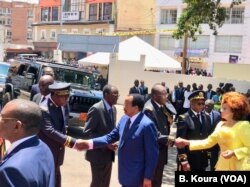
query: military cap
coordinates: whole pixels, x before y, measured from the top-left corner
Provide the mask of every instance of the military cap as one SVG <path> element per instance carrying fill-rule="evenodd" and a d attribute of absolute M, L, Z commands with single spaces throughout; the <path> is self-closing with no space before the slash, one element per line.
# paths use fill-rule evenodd
<path fill-rule="evenodd" d="M 193 92 L 189 95 L 188 99 L 191 101 L 192 100 L 205 100 L 205 92 L 201 90 L 197 90 Z"/>
<path fill-rule="evenodd" d="M 50 85 L 49 86 L 50 91 L 56 94 L 57 95 L 69 95 L 70 93 L 70 83 L 56 82 Z"/>

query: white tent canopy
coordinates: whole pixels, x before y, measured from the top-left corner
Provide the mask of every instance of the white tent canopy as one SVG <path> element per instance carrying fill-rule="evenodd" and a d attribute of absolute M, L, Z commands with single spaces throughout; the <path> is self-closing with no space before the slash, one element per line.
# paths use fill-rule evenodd
<path fill-rule="evenodd" d="M 150 70 L 181 70 L 181 66 L 180 63 L 154 47 L 139 38 L 135 36 L 134 37 L 119 43 L 119 45 L 118 60 L 139 61 L 140 61 L 140 59 L 141 55 L 145 55 L 145 69 Z M 99 52 L 92 55 L 82 59 L 78 61 L 81 65 L 109 65 L 110 55 L 109 53 L 103 53 Z"/>
<path fill-rule="evenodd" d="M 108 66 L 110 58 L 110 53 L 104 52 L 98 52 L 96 53 L 79 60 L 78 63 L 82 65 L 83 66 L 97 65 L 98 66 Z"/>

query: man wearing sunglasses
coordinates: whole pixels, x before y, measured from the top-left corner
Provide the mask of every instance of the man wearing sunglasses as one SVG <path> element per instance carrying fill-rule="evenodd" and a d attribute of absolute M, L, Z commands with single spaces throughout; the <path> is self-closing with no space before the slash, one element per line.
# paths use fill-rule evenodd
<path fill-rule="evenodd" d="M 0 116 L 0 137 L 1 137 L 10 142 L 10 146 L 7 151 L 2 161 L 0 161 L 0 187 L 8 187 L 12 186 L 19 187 L 27 186 L 46 187 L 55 187 L 54 167 L 54 163 L 52 154 L 48 146 L 38 138 L 37 134 L 38 134 L 40 127 L 40 123 L 42 119 L 42 115 L 39 106 L 33 102 L 21 99 L 16 99 L 7 103 L 2 110 Z"/>
<path fill-rule="evenodd" d="M 208 136 L 211 124 L 210 117 L 204 112 L 205 100 L 205 92 L 200 90 L 192 92 L 188 98 L 190 101 L 190 108 L 187 113 L 182 116 L 179 120 L 177 124 L 177 131 L 176 136 L 187 139 L 204 139 Z M 203 150 L 204 151 L 197 151 L 189 152 L 188 148 L 186 147 L 182 149 L 178 149 L 177 161 L 178 163 L 178 170 L 187 171 L 191 170 L 194 171 L 204 171 L 208 165 L 208 152 Z"/>

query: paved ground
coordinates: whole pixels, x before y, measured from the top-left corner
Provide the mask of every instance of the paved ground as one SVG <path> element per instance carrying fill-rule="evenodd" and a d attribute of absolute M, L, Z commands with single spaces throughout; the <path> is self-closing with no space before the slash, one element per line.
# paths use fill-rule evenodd
<path fill-rule="evenodd" d="M 89 162 L 85 161 L 84 156 L 84 152 L 78 152 L 75 150 L 71 150 L 73 149 L 66 148 L 66 152 L 64 164 L 61 169 L 62 171 L 62 187 L 88 187 L 90 183 L 91 179 L 91 173 L 90 169 Z M 175 160 L 176 156 L 176 149 L 174 148 L 170 148 L 169 153 L 169 162 L 167 166 L 165 168 L 164 174 L 163 183 L 162 187 L 173 187 L 174 185 L 174 172 L 176 168 L 176 164 Z M 117 155 L 116 157 L 116 161 L 113 165 L 112 176 L 110 187 L 119 187 L 117 165 Z M 122 106 L 118 105 L 117 107 L 118 113 L 117 119 L 120 119 L 120 117 L 123 113 L 123 111 Z"/>

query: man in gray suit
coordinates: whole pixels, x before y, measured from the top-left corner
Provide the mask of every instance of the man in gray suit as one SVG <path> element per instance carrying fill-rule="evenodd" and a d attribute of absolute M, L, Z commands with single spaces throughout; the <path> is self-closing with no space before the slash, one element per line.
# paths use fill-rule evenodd
<path fill-rule="evenodd" d="M 38 84 L 39 86 L 40 93 L 38 93 L 33 97 L 32 101 L 38 104 L 39 105 L 47 100 L 49 96 L 50 92 L 49 87 L 48 89 L 49 85 L 53 84 L 54 80 L 54 78 L 50 75 L 43 75 L 40 79 Z"/>
<path fill-rule="evenodd" d="M 114 86 L 110 85 L 105 85 L 103 89 L 103 100 L 102 100 L 91 107 L 88 112 L 87 119 L 85 124 L 85 128 L 83 133 L 87 136 L 87 139 L 90 139 L 102 136 L 109 133 L 115 128 L 116 118 L 116 109 L 114 105 L 116 104 L 118 99 L 119 95 L 118 89 Z M 114 160 L 115 153 L 114 150 L 115 146 L 113 147 L 112 145 L 107 147 L 90 150 L 86 151 L 86 160 L 90 162 L 91 167 L 92 177 L 91 187 L 109 187 L 111 175 L 112 167 L 112 163 Z"/>

